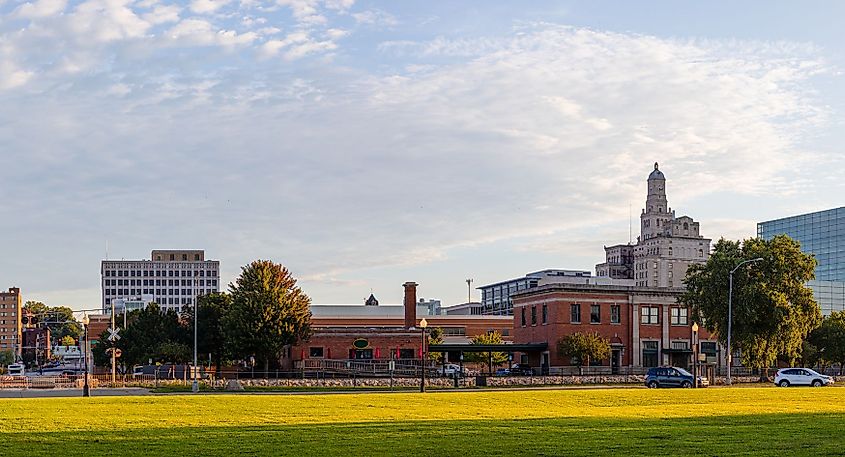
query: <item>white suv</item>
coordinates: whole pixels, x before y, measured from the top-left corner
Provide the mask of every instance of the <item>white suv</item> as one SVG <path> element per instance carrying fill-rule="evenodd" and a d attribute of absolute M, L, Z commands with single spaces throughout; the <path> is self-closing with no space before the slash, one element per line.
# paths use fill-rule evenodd
<path fill-rule="evenodd" d="M 782 387 L 796 386 L 803 385 L 817 387 L 825 386 L 835 384 L 832 377 L 820 374 L 811 369 L 805 368 L 787 368 L 778 370 L 774 380 L 775 385 Z"/>

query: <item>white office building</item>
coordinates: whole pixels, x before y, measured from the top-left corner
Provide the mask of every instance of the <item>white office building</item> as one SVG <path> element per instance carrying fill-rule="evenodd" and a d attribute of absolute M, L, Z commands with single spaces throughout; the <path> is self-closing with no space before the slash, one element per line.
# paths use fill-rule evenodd
<path fill-rule="evenodd" d="M 195 304 L 196 297 L 220 291 L 219 260 L 205 260 L 204 250 L 153 250 L 149 260 L 104 260 L 101 264 L 101 284 L 103 313 L 110 313 L 113 300 L 116 307 L 136 308 L 154 302 L 166 309 L 181 311 L 183 306 Z"/>

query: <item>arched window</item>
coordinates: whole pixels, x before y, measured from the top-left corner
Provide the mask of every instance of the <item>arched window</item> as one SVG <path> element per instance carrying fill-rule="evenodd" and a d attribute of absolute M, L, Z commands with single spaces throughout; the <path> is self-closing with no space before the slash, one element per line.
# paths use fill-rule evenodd
<path fill-rule="evenodd" d="M 689 228 L 689 226 L 687 222 L 684 222 L 683 227 L 684 230 L 688 230 Z"/>
<path fill-rule="evenodd" d="M 702 257 L 703 257 L 703 250 L 701 249 L 699 249 L 699 255 L 697 256 Z"/>
<path fill-rule="evenodd" d="M 673 251 L 672 247 L 669 247 L 668 250 L 668 255 L 671 256 L 673 255 Z"/>

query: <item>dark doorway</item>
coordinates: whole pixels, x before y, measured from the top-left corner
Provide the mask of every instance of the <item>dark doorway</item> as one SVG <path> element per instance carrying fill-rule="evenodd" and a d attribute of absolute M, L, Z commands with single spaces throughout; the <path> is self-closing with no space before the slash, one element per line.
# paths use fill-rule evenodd
<path fill-rule="evenodd" d="M 615 374 L 619 374 L 619 370 L 621 358 L 621 349 L 613 349 L 611 356 L 611 373 L 615 375 Z"/>

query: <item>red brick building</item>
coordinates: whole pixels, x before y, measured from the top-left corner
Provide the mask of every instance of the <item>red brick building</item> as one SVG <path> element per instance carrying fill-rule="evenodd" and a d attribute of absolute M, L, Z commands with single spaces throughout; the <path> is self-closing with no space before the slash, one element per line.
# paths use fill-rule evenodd
<path fill-rule="evenodd" d="M 291 347 L 281 362 L 286 369 L 302 367 L 302 361 L 315 360 L 341 360 L 388 361 L 392 359 L 420 359 L 422 339 L 419 324 L 422 318 L 426 319 L 429 329 L 438 328 L 443 329 L 444 341 L 451 343 L 467 343 L 474 336 L 497 330 L 506 341 L 510 341 L 513 327 L 513 318 L 508 316 L 432 315 L 416 316 L 416 283 L 405 283 L 404 316 L 334 316 L 312 317 L 311 324 L 314 333 L 309 339 Z"/>
<path fill-rule="evenodd" d="M 520 292 L 512 296 L 514 307 L 514 322 L 513 339 L 515 343 L 547 343 L 549 349 L 542 354 L 521 354 L 521 361 L 534 366 L 570 366 L 573 361 L 557 353 L 557 345 L 562 337 L 577 332 L 595 332 L 609 340 L 612 348 L 610 360 L 594 361 L 615 371 L 622 367 L 647 367 L 665 365 L 691 367 L 696 343 L 693 338 L 691 313 L 685 305 L 677 303 L 683 289 L 581 284 L 550 284 Z M 724 352 L 713 338 L 702 328 L 697 335 L 699 353 L 705 353 L 707 364 L 719 366 L 724 363 Z"/>

